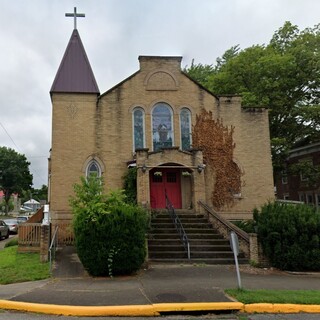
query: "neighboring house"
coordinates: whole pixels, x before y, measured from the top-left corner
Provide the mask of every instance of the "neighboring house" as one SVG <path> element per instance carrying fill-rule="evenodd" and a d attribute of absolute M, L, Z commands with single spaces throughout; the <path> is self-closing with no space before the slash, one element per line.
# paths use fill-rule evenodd
<path fill-rule="evenodd" d="M 192 131 L 199 116 L 204 110 L 212 113 L 213 119 L 221 124 L 219 134 L 226 134 L 226 127 L 232 134 L 233 144 L 232 164 L 239 175 L 239 190 L 226 190 L 234 199 L 234 203 L 219 207 L 219 211 L 226 219 L 243 219 L 251 217 L 253 208 L 258 207 L 274 197 L 272 165 L 271 160 L 268 115 L 268 110 L 264 108 L 242 108 L 240 96 L 216 96 L 188 77 L 181 69 L 181 57 L 163 56 L 139 56 L 140 69 L 101 95 L 77 29 L 74 29 L 50 91 L 52 103 L 52 147 L 49 160 L 49 199 L 52 224 L 66 223 L 73 218 L 68 200 L 73 193 L 73 185 L 80 182 L 80 177 L 95 173 L 103 178 L 107 190 L 123 187 L 123 177 L 131 165 L 137 167 L 137 202 L 149 209 L 165 209 L 165 190 L 177 209 L 188 209 L 192 207 L 195 213 L 201 211 L 197 201 L 202 200 L 213 207 L 212 194 L 219 198 L 218 177 L 232 178 L 232 174 L 226 169 L 215 167 L 205 159 L 202 150 L 192 149 L 193 140 Z M 223 161 L 225 154 L 217 149 L 215 153 L 217 159 Z"/>
<path fill-rule="evenodd" d="M 41 206 L 40 202 L 37 201 L 33 199 L 31 199 L 23 203 L 23 206 L 27 208 L 29 208 L 33 211 L 36 212 Z"/>
<path fill-rule="evenodd" d="M 286 160 L 286 168 L 276 179 L 276 183 L 277 197 L 278 199 L 298 201 L 318 207 L 320 207 L 320 142 L 316 143 L 310 144 L 297 148 L 293 149 L 289 152 L 289 155 Z"/>

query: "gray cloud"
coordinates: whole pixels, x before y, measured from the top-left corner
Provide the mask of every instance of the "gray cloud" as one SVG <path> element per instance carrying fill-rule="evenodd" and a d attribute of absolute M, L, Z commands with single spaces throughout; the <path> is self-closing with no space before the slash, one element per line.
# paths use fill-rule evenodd
<path fill-rule="evenodd" d="M 34 186 L 39 187 L 47 182 L 47 160 L 51 143 L 51 103 L 49 91 L 73 29 L 73 19 L 64 17 L 65 12 L 73 12 L 74 5 L 78 8 L 78 12 L 86 14 L 86 18 L 78 18 L 78 28 L 101 92 L 105 91 L 138 70 L 138 55 L 183 55 L 183 67 L 190 64 L 193 58 L 199 63 L 211 64 L 228 49 L 232 46 L 238 44 L 243 48 L 256 44 L 267 43 L 271 38 L 272 34 L 288 20 L 297 25 L 302 29 L 319 23 L 318 15 L 320 4 L 319 0 L 260 0 L 153 0 L 66 0 L 62 1 L 44 0 L 1 0 L 0 21 L 0 121 L 6 131 L 0 125 L 0 145 L 10 147 L 26 155 L 31 164 L 30 169 L 34 176 Z"/>

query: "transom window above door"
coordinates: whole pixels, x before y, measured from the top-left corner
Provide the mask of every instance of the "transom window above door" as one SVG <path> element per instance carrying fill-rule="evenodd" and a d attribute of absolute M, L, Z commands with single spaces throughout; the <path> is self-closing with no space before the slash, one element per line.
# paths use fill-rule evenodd
<path fill-rule="evenodd" d="M 172 109 L 168 104 L 164 103 L 157 103 L 154 108 L 152 114 L 152 130 L 153 150 L 156 151 L 160 150 L 162 148 L 169 147 L 173 147 L 173 136 Z"/>

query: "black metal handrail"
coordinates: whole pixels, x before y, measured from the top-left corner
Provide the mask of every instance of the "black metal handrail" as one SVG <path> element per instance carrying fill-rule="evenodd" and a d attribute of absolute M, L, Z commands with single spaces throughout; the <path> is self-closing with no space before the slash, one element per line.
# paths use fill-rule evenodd
<path fill-rule="evenodd" d="M 50 273 L 52 273 L 52 269 L 53 259 L 55 258 L 55 254 L 57 249 L 58 241 L 58 226 L 56 226 L 55 229 L 51 242 L 51 243 L 48 250 L 49 254 L 49 269 Z"/>
<path fill-rule="evenodd" d="M 190 246 L 189 241 L 187 235 L 179 218 L 176 213 L 174 208 L 166 192 L 165 193 L 166 203 L 166 207 L 169 213 L 178 232 L 181 240 L 186 251 L 187 251 L 188 258 L 190 261 Z"/>

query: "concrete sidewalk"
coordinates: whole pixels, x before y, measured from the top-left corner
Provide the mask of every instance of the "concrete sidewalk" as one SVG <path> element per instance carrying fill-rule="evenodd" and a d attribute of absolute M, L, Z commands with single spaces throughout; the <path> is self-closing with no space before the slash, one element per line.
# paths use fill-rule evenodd
<path fill-rule="evenodd" d="M 231 266 L 211 265 L 151 265 L 146 269 L 140 270 L 136 275 L 111 278 L 93 278 L 87 275 L 72 247 L 68 247 L 58 254 L 53 278 L 48 280 L 0 286 L 0 298 L 9 302 L 19 302 L 35 304 L 61 306 L 119 306 L 123 308 L 129 307 L 129 312 L 132 307 L 151 306 L 157 305 L 163 307 L 170 308 L 170 304 L 175 312 L 177 307 L 185 306 L 209 308 L 225 306 L 226 310 L 234 309 L 239 311 L 239 304 L 234 304 L 230 298 L 223 293 L 224 288 L 237 288 L 237 280 L 235 268 Z M 320 274 L 294 274 L 265 270 L 259 270 L 242 267 L 241 277 L 243 289 L 253 289 L 320 290 Z M 200 305 L 204 303 L 211 305 Z"/>

